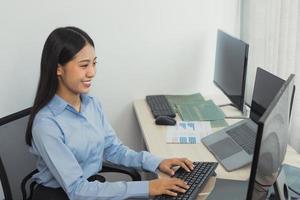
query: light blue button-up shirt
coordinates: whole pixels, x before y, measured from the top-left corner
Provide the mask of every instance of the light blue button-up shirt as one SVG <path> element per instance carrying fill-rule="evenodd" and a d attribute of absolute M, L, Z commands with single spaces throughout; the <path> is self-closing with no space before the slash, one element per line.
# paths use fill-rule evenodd
<path fill-rule="evenodd" d="M 37 158 L 37 169 L 40 171 L 32 177 L 36 182 L 45 186 L 55 188 L 62 187 L 70 199 L 82 199 L 86 200 L 105 199 L 125 199 L 131 197 L 147 198 L 149 194 L 149 181 L 127 182 L 106 182 L 102 183 L 97 181 L 91 182 L 87 181 L 87 178 L 95 174 L 102 169 L 102 161 L 106 160 L 116 164 L 125 166 L 138 168 L 154 172 L 157 168 L 162 159 L 155 156 L 145 151 L 140 152 L 136 152 L 123 145 L 117 137 L 104 114 L 100 103 L 93 97 L 86 95 L 81 95 L 81 108 L 79 113 L 70 105 L 56 94 L 49 103 L 39 111 L 34 120 L 32 131 L 33 137 L 31 151 Z"/>

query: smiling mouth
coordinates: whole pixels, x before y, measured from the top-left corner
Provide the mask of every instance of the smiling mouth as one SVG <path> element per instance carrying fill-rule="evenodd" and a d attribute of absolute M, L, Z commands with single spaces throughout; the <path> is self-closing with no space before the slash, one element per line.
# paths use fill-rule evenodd
<path fill-rule="evenodd" d="M 90 87 L 91 85 L 91 81 L 82 81 L 83 85 L 86 87 Z"/>

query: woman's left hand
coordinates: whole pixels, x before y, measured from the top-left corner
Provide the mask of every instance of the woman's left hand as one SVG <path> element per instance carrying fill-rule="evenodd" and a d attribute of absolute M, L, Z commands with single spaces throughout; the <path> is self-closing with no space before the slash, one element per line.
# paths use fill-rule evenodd
<path fill-rule="evenodd" d="M 190 172 L 192 169 L 193 171 L 193 162 L 186 158 L 169 158 L 171 159 L 166 159 L 162 161 L 159 165 L 159 169 L 160 171 L 165 173 L 171 176 L 174 175 L 176 170 L 173 169 L 174 166 L 179 166 L 183 168 L 187 171 Z"/>

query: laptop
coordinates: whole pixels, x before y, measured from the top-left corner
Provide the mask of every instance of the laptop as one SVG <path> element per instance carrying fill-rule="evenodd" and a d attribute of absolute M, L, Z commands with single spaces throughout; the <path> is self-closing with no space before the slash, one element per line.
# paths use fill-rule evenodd
<path fill-rule="evenodd" d="M 252 99 L 250 114 L 250 118 L 242 120 L 210 135 L 202 138 L 202 142 L 221 164 L 227 171 L 232 171 L 240 168 L 252 162 L 257 130 L 257 124 L 259 119 L 263 114 L 285 81 L 267 71 L 263 70 L 264 69 L 258 67 L 256 73 L 254 88 L 253 92 Z"/>
<path fill-rule="evenodd" d="M 267 108 L 262 117 L 261 116 L 258 123 L 258 129 L 253 158 L 249 180 L 243 181 L 238 180 L 220 179 L 217 178 L 215 186 L 213 190 L 206 199 L 211 200 L 242 200 L 240 199 L 248 200 L 277 199 L 275 200 L 294 199 L 299 199 L 299 195 L 292 192 L 291 183 L 286 182 L 286 169 L 283 163 L 286 153 L 287 144 L 288 140 L 283 138 L 287 138 L 289 127 L 289 122 L 291 118 L 291 112 L 295 90 L 294 83 L 295 75 L 291 74 Z M 297 174 L 293 174 L 294 176 L 299 177 Z"/>

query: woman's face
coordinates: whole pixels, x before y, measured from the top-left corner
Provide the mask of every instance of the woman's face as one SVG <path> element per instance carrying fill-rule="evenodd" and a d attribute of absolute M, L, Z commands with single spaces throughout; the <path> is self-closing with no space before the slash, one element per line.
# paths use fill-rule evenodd
<path fill-rule="evenodd" d="M 64 65 L 58 65 L 57 72 L 59 83 L 58 89 L 60 93 L 67 95 L 69 94 L 73 95 L 77 95 L 83 93 L 87 93 L 90 89 L 92 80 L 95 75 L 96 71 L 96 61 L 95 50 L 91 45 L 87 44 L 75 55 L 73 59 Z"/>

